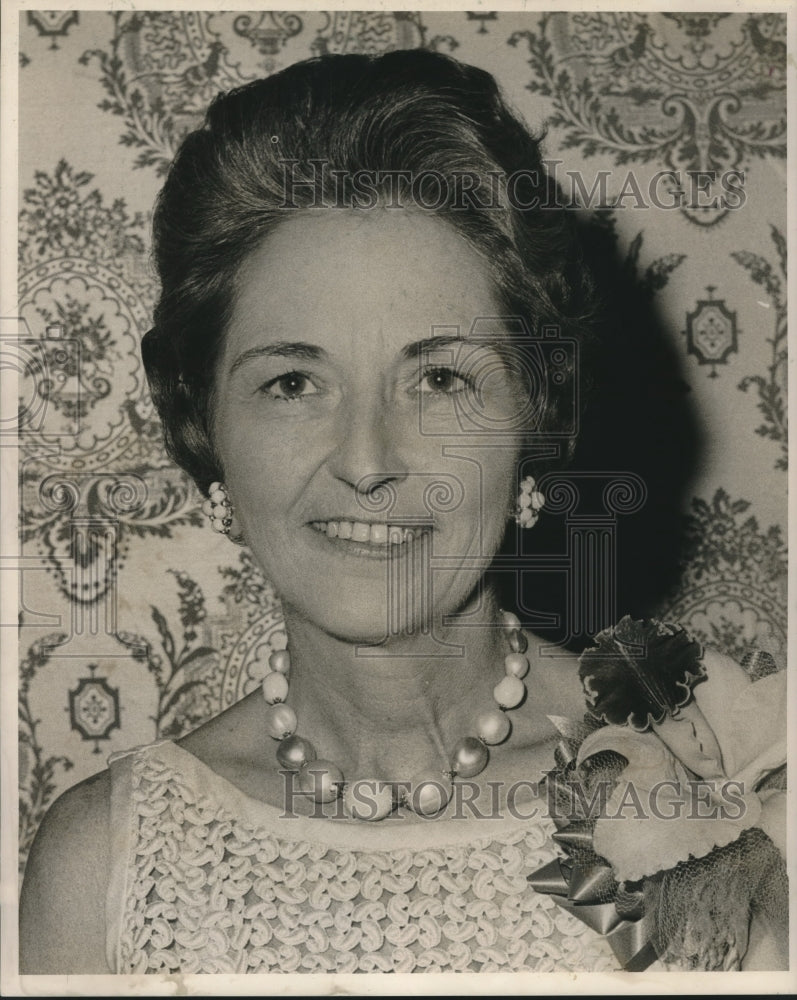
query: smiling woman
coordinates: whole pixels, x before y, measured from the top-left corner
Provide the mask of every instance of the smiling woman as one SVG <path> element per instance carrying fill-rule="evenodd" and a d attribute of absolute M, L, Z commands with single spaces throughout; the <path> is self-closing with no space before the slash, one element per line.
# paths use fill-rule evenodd
<path fill-rule="evenodd" d="M 599 970 L 642 967 L 659 957 L 676 966 L 708 968 L 782 963 L 781 792 L 747 788 L 747 817 L 724 817 L 696 845 L 678 824 L 664 825 L 668 866 L 637 856 L 632 827 L 628 857 L 604 861 L 589 845 L 590 816 L 565 816 L 574 862 L 558 866 L 552 798 L 539 784 L 556 759 L 562 771 L 552 786 L 581 790 L 578 748 L 600 744 L 602 769 L 617 794 L 618 771 L 604 765 L 617 715 L 616 663 L 630 664 L 618 687 L 642 704 L 643 748 L 684 804 L 694 779 L 711 779 L 716 806 L 733 774 L 759 783 L 783 765 L 779 745 L 737 744 L 722 720 L 726 699 L 751 698 L 749 678 L 727 658 L 680 643 L 678 628 L 655 623 L 642 637 L 658 650 L 662 676 L 645 666 L 645 644 L 614 647 L 584 678 L 592 720 L 581 727 L 584 703 L 574 663 L 552 666 L 514 612 L 503 611 L 488 572 L 507 538 L 534 526 L 546 501 L 536 483 L 544 459 L 567 459 L 576 380 L 588 389 L 598 294 L 582 253 L 574 214 L 556 206 L 535 139 L 509 110 L 490 75 L 429 51 L 398 51 L 383 55 L 316 58 L 219 97 L 179 151 L 157 204 L 154 232 L 162 294 L 142 352 L 171 455 L 198 483 L 213 527 L 248 546 L 281 598 L 286 633 L 260 689 L 177 743 L 162 742 L 119 756 L 105 773 L 63 795 L 43 824 L 29 862 L 22 905 L 23 964 L 27 972 L 158 972 Z M 738 864 L 732 923 L 705 911 L 659 874 L 742 838 L 751 865 Z M 673 916 L 666 933 L 652 921 L 652 902 Z M 78 927 L 71 918 L 78 891 L 86 914 Z M 695 876 L 703 887 L 717 868 Z M 597 741 L 586 734 L 610 722 Z"/>
<path fill-rule="evenodd" d="M 500 541 L 513 505 L 522 428 L 507 432 L 518 412 L 521 387 L 490 342 L 467 339 L 475 317 L 501 314 L 482 259 L 449 227 L 431 215 L 407 210 L 355 211 L 331 209 L 287 221 L 262 243 L 241 269 L 216 379 L 212 433 L 215 450 L 224 457 L 224 477 L 234 512 L 234 531 L 241 531 L 271 580 L 278 580 L 283 608 L 350 642 L 379 642 L 384 636 L 390 595 L 384 561 L 402 558 L 422 540 L 410 532 L 419 530 L 437 557 L 461 561 L 458 570 L 440 575 L 432 603 L 432 615 L 451 614 L 467 601 Z M 473 404 L 477 385 L 482 418 L 500 422 L 503 447 L 486 450 L 476 466 L 455 448 L 467 444 L 459 423 Z M 456 483 L 460 501 L 453 509 L 430 511 L 424 503 L 425 490 L 437 481 Z M 427 566 L 413 560 L 413 588 L 420 594 Z M 389 490 L 390 505 L 381 511 L 372 498 L 374 489 Z M 463 332 L 459 338 L 429 336 L 435 325 Z M 285 331 L 299 331 L 313 343 L 285 341 Z M 409 629 L 419 609 L 407 607 Z M 315 571 L 318 583 L 309 589 L 307 579 Z"/>

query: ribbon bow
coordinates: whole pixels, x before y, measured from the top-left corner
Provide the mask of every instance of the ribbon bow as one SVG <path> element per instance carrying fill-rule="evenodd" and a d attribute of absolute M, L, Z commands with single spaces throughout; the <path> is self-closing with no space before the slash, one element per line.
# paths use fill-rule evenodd
<path fill-rule="evenodd" d="M 592 841 L 594 821 L 589 819 L 573 794 L 573 786 L 566 781 L 565 773 L 573 773 L 577 746 L 586 728 L 557 717 L 550 717 L 563 736 L 556 750 L 556 759 L 561 769 L 545 774 L 549 804 L 568 802 L 569 815 L 563 816 L 556 807 L 550 811 L 558 831 L 552 836 L 568 855 L 555 859 L 528 876 L 529 883 L 536 891 L 552 896 L 560 906 L 607 940 L 623 969 L 627 971 L 643 971 L 659 958 L 653 943 L 654 924 L 651 915 L 644 913 L 643 891 L 616 882 L 611 866 L 595 852 Z"/>

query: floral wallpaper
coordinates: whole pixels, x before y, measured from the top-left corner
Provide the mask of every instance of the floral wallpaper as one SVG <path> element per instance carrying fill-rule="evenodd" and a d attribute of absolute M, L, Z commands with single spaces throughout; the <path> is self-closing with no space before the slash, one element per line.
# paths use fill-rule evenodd
<path fill-rule="evenodd" d="M 20 843 L 22 864 L 43 813 L 63 789 L 102 768 L 109 753 L 191 729 L 253 689 L 280 634 L 279 600 L 248 554 L 208 530 L 194 488 L 166 457 L 141 366 L 139 340 L 149 325 L 157 288 L 148 255 L 150 209 L 176 147 L 216 93 L 313 55 L 427 46 L 495 73 L 509 100 L 535 129 L 547 122 L 546 155 L 565 192 L 589 210 L 586 224 L 614 262 L 605 280 L 618 282 L 615 332 L 604 365 L 618 392 L 599 400 L 568 483 L 552 484 L 548 527 L 527 544 L 527 563 L 540 579 L 516 587 L 516 603 L 542 637 L 571 649 L 623 612 L 666 614 L 760 673 L 784 665 L 786 637 L 786 17 L 774 13 L 670 12 L 156 12 L 26 11 L 20 14 L 19 320 L 4 342 L 21 374 L 20 435 Z M 607 605 L 568 605 L 573 622 L 539 609 L 590 591 L 573 558 L 589 531 L 605 533 L 617 562 L 593 568 L 614 586 Z M 574 498 L 594 495 L 598 513 L 585 519 Z"/>

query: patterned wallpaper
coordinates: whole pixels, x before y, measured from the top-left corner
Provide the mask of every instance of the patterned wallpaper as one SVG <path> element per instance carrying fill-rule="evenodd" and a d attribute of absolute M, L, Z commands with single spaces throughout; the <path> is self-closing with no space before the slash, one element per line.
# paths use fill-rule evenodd
<path fill-rule="evenodd" d="M 20 324 L 3 348 L 15 350 L 23 377 L 20 480 L 21 524 L 20 824 L 23 861 L 43 812 L 64 788 L 102 768 L 110 752 L 188 730 L 253 689 L 280 629 L 278 600 L 247 554 L 208 530 L 191 483 L 167 461 L 145 383 L 137 344 L 149 324 L 156 288 L 148 257 L 150 208 L 177 144 L 215 93 L 318 53 L 367 52 L 426 46 L 493 71 L 510 100 L 534 128 L 548 122 L 546 153 L 565 189 L 594 209 L 592 223 L 615 259 L 617 331 L 604 361 L 610 385 L 589 427 L 580 459 L 608 500 L 603 519 L 619 551 L 614 613 L 658 610 L 759 670 L 784 661 L 786 610 L 785 18 L 768 13 L 196 13 L 33 11 L 20 14 Z M 532 544 L 544 548 L 547 570 L 537 595 L 569 587 L 579 521 L 565 498 Z M 656 410 L 650 386 L 681 387 Z M 540 619 L 552 642 L 568 638 Z"/>

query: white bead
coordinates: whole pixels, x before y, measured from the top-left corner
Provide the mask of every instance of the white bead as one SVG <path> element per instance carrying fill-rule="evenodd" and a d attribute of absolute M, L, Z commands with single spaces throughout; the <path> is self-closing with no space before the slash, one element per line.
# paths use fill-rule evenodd
<path fill-rule="evenodd" d="M 388 782 L 364 779 L 347 785 L 343 794 L 343 805 L 346 813 L 350 818 L 366 821 L 377 821 L 383 819 L 393 811 L 394 803 L 392 786 Z"/>
<path fill-rule="evenodd" d="M 489 709 L 479 715 L 476 724 L 476 730 L 479 738 L 489 745 L 499 744 L 505 740 L 509 734 L 511 726 L 509 719 L 500 709 Z"/>
<path fill-rule="evenodd" d="M 532 492 L 530 497 L 531 507 L 535 510 L 541 510 L 545 504 L 545 498 L 542 493 L 536 491 Z"/>
<path fill-rule="evenodd" d="M 220 519 L 213 517 L 210 522 L 213 529 L 214 530 L 222 534 L 225 530 L 224 522 Z"/>
<path fill-rule="evenodd" d="M 284 674 L 279 672 L 271 672 L 264 677 L 262 683 L 262 690 L 266 701 L 272 705 L 285 702 L 288 692 L 288 681 Z"/>
<path fill-rule="evenodd" d="M 269 659 L 269 665 L 272 671 L 282 674 L 286 674 L 289 672 L 291 663 L 290 659 L 290 655 L 287 649 L 277 649 L 270 654 Z"/>
<path fill-rule="evenodd" d="M 285 704 L 276 704 L 268 707 L 266 725 L 267 731 L 272 738 L 281 740 L 295 733 L 297 726 L 297 716 L 291 707 Z"/>
<path fill-rule="evenodd" d="M 330 802 L 337 798 L 340 793 L 340 787 L 343 781 L 343 775 L 340 769 L 333 762 L 326 759 L 319 759 L 302 767 L 297 776 L 297 783 L 300 791 L 311 796 L 318 802 Z"/>
<path fill-rule="evenodd" d="M 211 483 L 209 489 L 209 493 L 212 493 L 221 489 L 222 485 L 220 482 L 216 481 L 216 482 Z"/>
<path fill-rule="evenodd" d="M 227 494 L 222 490 L 218 489 L 211 492 L 209 497 L 211 501 L 217 504 L 225 504 L 227 500 Z"/>
<path fill-rule="evenodd" d="M 522 492 L 519 496 L 518 501 L 519 506 L 521 509 L 530 508 L 532 501 L 531 495 Z"/>
<path fill-rule="evenodd" d="M 520 488 L 522 493 L 529 494 L 533 491 L 536 485 L 536 482 L 534 478 L 529 475 L 522 480 Z"/>
<path fill-rule="evenodd" d="M 536 521 L 536 514 L 528 507 L 520 510 L 519 519 L 521 526 L 528 527 Z"/>
<path fill-rule="evenodd" d="M 288 642 L 287 633 L 281 630 L 274 633 L 270 638 L 270 643 L 274 650 L 283 650 L 287 649 Z"/>
<path fill-rule="evenodd" d="M 514 652 L 506 655 L 504 663 L 506 675 L 513 676 L 521 679 L 526 676 L 530 666 L 528 658 L 524 654 Z"/>
<path fill-rule="evenodd" d="M 204 514 L 209 517 L 213 517 L 214 505 L 211 500 L 205 500 L 202 504 L 201 508 Z"/>
<path fill-rule="evenodd" d="M 496 703 L 503 708 L 508 709 L 514 708 L 523 700 L 526 690 L 522 680 L 515 676 L 508 675 L 501 680 L 495 687 L 493 692 Z"/>
<path fill-rule="evenodd" d="M 501 612 L 503 624 L 506 630 L 511 631 L 521 629 L 521 623 L 518 617 L 514 613 L 507 611 L 503 611 Z"/>
<path fill-rule="evenodd" d="M 412 780 L 409 797 L 409 805 L 416 814 L 432 816 L 440 812 L 447 804 L 451 797 L 453 789 L 450 780 L 436 772 L 429 772 L 418 775 Z"/>

